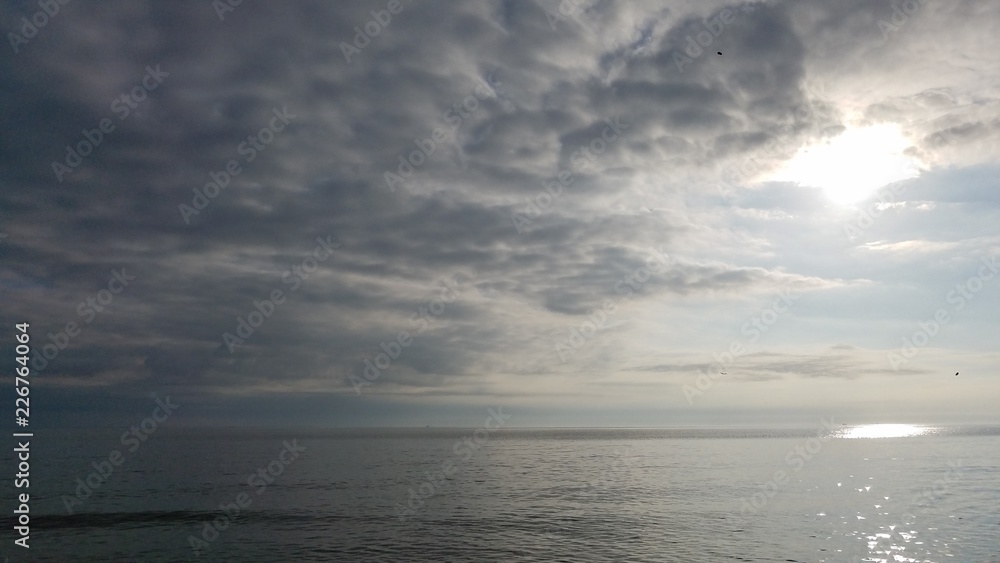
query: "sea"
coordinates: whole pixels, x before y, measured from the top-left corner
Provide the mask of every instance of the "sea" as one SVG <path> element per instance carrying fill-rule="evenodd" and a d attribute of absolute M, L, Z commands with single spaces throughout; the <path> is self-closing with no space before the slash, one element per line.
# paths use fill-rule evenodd
<path fill-rule="evenodd" d="M 29 487 L 14 488 L 18 454 L 5 447 L 2 505 L 6 523 L 2 551 L 6 561 L 424 561 L 863 562 L 1000 562 L 1000 426 L 844 425 L 823 420 L 811 428 L 756 429 L 746 428 L 401 428 L 354 429 L 160 428 L 148 434 L 122 436 L 128 429 L 77 429 L 38 431 L 30 438 Z M 15 544 L 25 520 L 28 549 Z M 30 494 L 26 509 L 17 514 L 22 493 Z"/>

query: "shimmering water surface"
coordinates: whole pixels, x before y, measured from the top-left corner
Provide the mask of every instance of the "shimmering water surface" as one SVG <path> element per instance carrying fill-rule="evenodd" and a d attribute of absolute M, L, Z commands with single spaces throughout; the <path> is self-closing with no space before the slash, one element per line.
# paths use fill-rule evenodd
<path fill-rule="evenodd" d="M 473 429 L 263 430 L 235 429 L 159 429 L 132 452 L 119 441 L 122 430 L 39 432 L 32 442 L 30 550 L 14 549 L 9 533 L 2 552 L 15 561 L 626 561 L 975 562 L 1000 561 L 1000 429 L 994 427 L 824 426 L 808 429 L 503 429 L 491 432 Z M 125 462 L 99 481 L 87 499 L 75 496 L 79 485 L 117 448 Z M 219 505 L 237 504 L 242 492 L 249 503 L 227 522 Z M 4 502 L 13 507 L 13 482 L 4 480 Z M 193 536 L 205 540 L 199 559 L 189 543 Z M 224 529 L 214 535 L 204 529 L 215 518 Z M 284 442 L 306 449 L 295 460 Z M 8 447 L 3 467 L 13 467 Z"/>

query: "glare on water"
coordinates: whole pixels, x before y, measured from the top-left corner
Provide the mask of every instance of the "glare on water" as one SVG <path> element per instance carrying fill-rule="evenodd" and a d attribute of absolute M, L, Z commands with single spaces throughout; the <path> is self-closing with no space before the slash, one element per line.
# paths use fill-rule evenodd
<path fill-rule="evenodd" d="M 863 438 L 892 438 L 918 436 L 930 432 L 934 428 L 927 426 L 921 426 L 906 424 L 868 424 L 849 427 L 845 428 L 839 435 L 839 437 L 852 439 Z"/>

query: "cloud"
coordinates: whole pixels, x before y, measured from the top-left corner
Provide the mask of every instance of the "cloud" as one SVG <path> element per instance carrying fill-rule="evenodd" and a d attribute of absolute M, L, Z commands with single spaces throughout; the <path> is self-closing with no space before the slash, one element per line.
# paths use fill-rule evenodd
<path fill-rule="evenodd" d="M 995 159 L 1000 117 L 993 85 L 997 62 L 982 54 L 997 10 L 971 1 L 926 6 L 886 41 L 877 22 L 892 15 L 884 3 L 806 1 L 640 5 L 588 2 L 577 16 L 551 26 L 542 3 L 461 3 L 443 7 L 407 5 L 361 52 L 346 62 L 341 48 L 371 16 L 363 3 L 302 2 L 293 9 L 245 2 L 221 22 L 211 6 L 112 1 L 84 11 L 72 5 L 17 54 L 7 53 L 0 79 L 8 106 L 17 108 L 0 143 L 0 216 L 3 233 L 0 284 L 12 297 L 0 318 L 8 324 L 30 318 L 41 340 L 83 319 L 77 305 L 102 290 L 112 269 L 126 267 L 138 277 L 44 369 L 55 386 L 139 389 L 160 385 L 227 396 L 268 392 L 353 393 L 347 379 L 401 331 L 417 331 L 412 316 L 438 296 L 441 280 L 458 280 L 461 293 L 370 390 L 374 395 L 504 393 L 535 384 L 542 390 L 572 370 L 618 373 L 628 355 L 612 348 L 658 335 L 702 351 L 716 349 L 716 330 L 695 339 L 673 317 L 729 318 L 731 305 L 788 288 L 813 297 L 788 323 L 872 310 L 871 285 L 883 290 L 905 278 L 933 279 L 935 256 L 984 250 L 996 218 Z M 843 132 L 851 120 L 899 122 L 927 169 L 857 242 L 842 236 L 851 212 L 833 209 L 817 189 L 758 180 L 802 146 Z M 615 285 L 644 265 L 653 248 L 671 256 L 670 266 L 634 291 L 607 333 L 567 365 L 553 361 L 553 346 L 605 300 L 622 298 Z M 797 375 L 851 380 L 877 370 L 837 348 L 828 353 L 753 360 L 744 377 L 770 381 Z M 222 340 L 276 288 L 288 299 L 232 354 Z M 343 244 L 293 291 L 285 276 L 327 235 Z M 104 120 L 115 126 L 60 182 L 52 167 Z M 521 233 L 514 221 L 565 170 L 574 178 Z M 112 108 L 157 65 L 169 74 L 124 116 Z M 240 168 L 203 209 L 186 218 L 183 212 L 233 160 Z M 850 330 L 831 326 L 808 333 L 814 346 L 859 345 Z M 390 189 L 385 178 L 436 135 L 442 133 L 404 181 Z M 629 124 L 614 141 L 596 142 L 615 119 Z M 295 116 L 280 130 L 264 133 L 280 108 Z M 0 18 L 12 30 L 22 14 L 8 5 Z M 697 363 L 659 364 L 666 373 L 680 373 Z M 918 46 L 937 45 L 931 60 Z M 699 33 L 712 42 L 696 50 Z"/>

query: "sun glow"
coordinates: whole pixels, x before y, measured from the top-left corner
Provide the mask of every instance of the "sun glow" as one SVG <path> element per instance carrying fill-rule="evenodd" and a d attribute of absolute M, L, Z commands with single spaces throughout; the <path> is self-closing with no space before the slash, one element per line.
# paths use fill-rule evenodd
<path fill-rule="evenodd" d="M 822 188 L 829 199 L 838 204 L 846 205 L 861 201 L 880 188 L 892 183 L 918 176 L 920 164 L 918 160 L 904 154 L 904 150 L 911 145 L 897 126 L 885 124 L 848 129 L 840 135 L 830 140 L 800 149 L 770 180 L 795 182 L 800 185 L 812 186 Z"/>

